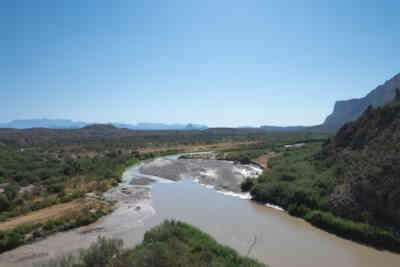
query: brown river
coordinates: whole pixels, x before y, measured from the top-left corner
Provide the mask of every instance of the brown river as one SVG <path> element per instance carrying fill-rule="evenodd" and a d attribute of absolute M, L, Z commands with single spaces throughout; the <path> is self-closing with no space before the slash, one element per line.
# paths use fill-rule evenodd
<path fill-rule="evenodd" d="M 128 203 L 123 204 L 112 214 L 107 216 L 85 233 L 79 230 L 75 230 L 57 234 L 48 238 L 0 255 L 0 266 L 5 267 L 29 266 L 33 263 L 42 261 L 48 258 L 70 252 L 79 247 L 87 247 L 99 235 L 122 238 L 127 246 L 131 246 L 140 242 L 145 231 L 167 219 L 175 219 L 187 222 L 212 235 L 217 241 L 230 246 L 242 254 L 246 255 L 252 243 L 256 242 L 249 255 L 273 267 L 321 267 L 400 267 L 400 255 L 385 251 L 381 251 L 346 240 L 318 229 L 300 219 L 295 218 L 281 211 L 255 203 L 249 200 L 219 193 L 213 189 L 200 185 L 192 179 L 186 179 L 176 182 L 164 182 L 160 179 L 151 185 L 151 198 L 139 202 L 142 211 L 135 213 L 134 206 Z M 125 174 L 125 181 L 141 175 L 138 168 L 132 167 Z"/>

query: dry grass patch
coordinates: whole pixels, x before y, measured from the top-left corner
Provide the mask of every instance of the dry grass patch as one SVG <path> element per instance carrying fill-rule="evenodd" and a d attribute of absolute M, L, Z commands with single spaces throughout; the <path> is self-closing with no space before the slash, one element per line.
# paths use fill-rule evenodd
<path fill-rule="evenodd" d="M 139 152 L 144 153 L 158 152 L 162 151 L 171 150 L 181 150 L 185 152 L 189 152 L 206 151 L 218 149 L 229 149 L 239 145 L 246 145 L 258 143 L 257 141 L 247 141 L 243 142 L 227 142 L 211 144 L 197 145 L 182 145 L 172 146 L 154 147 L 150 147 L 139 149 Z"/>
<path fill-rule="evenodd" d="M 262 155 L 259 157 L 253 160 L 252 161 L 256 163 L 262 167 L 266 170 L 268 169 L 268 162 L 270 158 L 276 157 L 281 155 L 281 153 L 270 152 L 272 153 Z"/>
<path fill-rule="evenodd" d="M 70 193 L 78 191 L 83 192 L 84 192 L 105 191 L 112 186 L 112 179 L 107 179 L 99 181 L 100 180 L 92 181 L 86 181 L 82 179 L 81 181 L 78 181 L 64 189 L 66 193 Z"/>
<path fill-rule="evenodd" d="M 106 208 L 106 204 L 99 201 L 93 200 L 85 200 L 81 199 L 70 202 L 56 205 L 26 214 L 26 215 L 15 217 L 7 221 L 0 223 L 0 231 L 10 230 L 18 226 L 23 224 L 34 223 L 43 223 L 51 219 L 57 219 L 63 217 L 70 218 L 77 217 L 83 213 L 93 209 Z"/>

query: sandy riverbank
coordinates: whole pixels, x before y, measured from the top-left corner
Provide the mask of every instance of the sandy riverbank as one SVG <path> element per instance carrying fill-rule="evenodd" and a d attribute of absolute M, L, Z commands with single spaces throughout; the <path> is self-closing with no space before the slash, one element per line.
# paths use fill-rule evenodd
<path fill-rule="evenodd" d="M 193 179 L 201 184 L 211 187 L 225 194 L 236 194 L 240 197 L 240 184 L 247 177 L 256 177 L 262 170 L 256 166 L 249 165 L 233 164 L 233 162 L 208 159 L 180 159 L 164 157 L 145 164 L 141 164 L 128 168 L 123 175 L 124 182 L 104 193 L 105 200 L 116 201 L 115 211 L 101 219 L 93 225 L 55 234 L 44 239 L 15 249 L 4 253 L 0 254 L 0 265 L 6 267 L 16 267 L 29 266 L 46 262 L 50 259 L 74 252 L 81 248 L 87 248 L 100 236 L 119 238 L 123 239 L 126 246 L 133 246 L 141 241 L 145 232 L 144 221 L 155 214 L 151 197 L 151 189 L 148 185 L 156 181 L 160 183 L 175 181 L 185 178 Z M 89 195 L 89 198 L 95 196 Z"/>
<path fill-rule="evenodd" d="M 50 259 L 74 252 L 80 248 L 87 248 L 100 236 L 114 237 L 123 238 L 125 232 L 128 232 L 142 225 L 144 220 L 155 214 L 151 201 L 150 188 L 129 186 L 130 185 L 121 184 L 110 190 L 103 195 L 108 200 L 117 201 L 115 211 L 91 225 L 65 232 L 61 232 L 48 237 L 42 240 L 15 249 L 4 253 L 0 254 L 0 266 L 5 267 L 16 267 L 31 266 L 34 264 L 39 264 L 46 262 Z M 142 236 L 140 234 L 136 240 L 130 240 L 128 244 L 137 243 L 141 241 Z"/>
<path fill-rule="evenodd" d="M 235 164 L 229 161 L 210 159 L 176 159 L 160 158 L 141 167 L 140 172 L 147 175 L 162 177 L 175 181 L 177 181 L 183 178 L 193 178 L 201 184 L 213 186 L 216 190 L 229 191 L 237 193 L 241 193 L 240 185 L 246 177 L 257 177 L 262 171 L 257 165 L 249 165 Z"/>

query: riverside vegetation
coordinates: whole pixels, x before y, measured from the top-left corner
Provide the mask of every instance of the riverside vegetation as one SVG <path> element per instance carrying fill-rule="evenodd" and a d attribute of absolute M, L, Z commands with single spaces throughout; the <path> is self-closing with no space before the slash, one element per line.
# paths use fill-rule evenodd
<path fill-rule="evenodd" d="M 134 248 L 122 249 L 122 240 L 101 238 L 89 248 L 81 251 L 78 256 L 71 255 L 58 259 L 53 260 L 42 267 L 89 267 L 93 266 L 104 267 L 128 267 L 132 266 L 139 267 L 180 266 L 191 266 L 195 267 L 206 266 L 218 266 L 222 267 L 226 266 L 251 267 L 265 267 L 267 266 L 255 260 L 245 257 L 239 256 L 237 252 L 230 248 L 219 244 L 209 235 L 188 224 L 176 221 L 165 221 L 160 225 L 146 232 L 144 236 L 143 242 Z"/>
<path fill-rule="evenodd" d="M 0 224 L 0 252 L 8 250 L 44 237 L 53 233 L 67 230 L 89 224 L 112 211 L 112 203 L 104 200 L 102 193 L 119 183 L 123 172 L 126 167 L 137 163 L 141 160 L 178 153 L 174 150 L 151 153 L 140 153 L 128 154 L 120 152 L 105 152 L 94 157 L 80 157 L 73 160 L 70 155 L 58 158 L 50 154 L 35 154 L 29 151 L 24 153 L 7 151 L 0 154 L 0 159 L 4 177 L 8 177 L 9 182 L 4 188 L 4 194 L 0 194 L 0 220 L 4 222 Z M 45 216 L 51 206 L 60 209 L 60 213 L 54 218 L 49 215 L 47 220 L 38 222 L 34 220 L 34 213 L 41 212 Z M 16 225 L 12 223 L 15 217 L 16 221 L 22 215 L 26 215 L 25 218 L 33 217 L 31 221 Z M 87 199 L 86 194 L 93 192 L 97 194 L 95 198 Z M 67 203 L 72 207 L 64 212 L 62 207 Z"/>
<path fill-rule="evenodd" d="M 127 167 L 140 161 L 166 155 L 179 153 L 181 148 L 187 148 L 204 146 L 217 148 L 222 143 L 225 152 L 231 148 L 233 152 L 242 141 L 249 144 L 239 146 L 249 152 L 260 151 L 260 147 L 265 148 L 277 142 L 289 142 L 306 138 L 309 134 L 304 133 L 288 134 L 270 134 L 264 131 L 217 129 L 212 129 L 208 132 L 198 131 L 185 131 L 143 132 L 120 129 L 107 125 L 96 125 L 74 130 L 30 129 L 26 130 L 0 129 L 0 252 L 2 252 L 47 236 L 56 232 L 67 230 L 92 223 L 102 216 L 112 211 L 113 203 L 105 201 L 101 194 L 119 183 L 123 172 Z"/>
<path fill-rule="evenodd" d="M 346 124 L 337 135 L 326 142 L 310 144 L 300 148 L 286 149 L 281 156 L 269 159 L 269 170 L 264 172 L 258 179 L 247 179 L 242 185 L 242 190 L 250 192 L 254 200 L 265 203 L 269 203 L 281 206 L 293 215 L 301 217 L 316 226 L 343 237 L 382 249 L 400 252 L 400 234 L 398 226 L 399 198 L 400 178 L 399 163 L 399 140 L 398 132 L 400 125 L 400 103 L 398 100 L 381 108 L 374 109 L 370 106 L 357 121 Z M 398 95 L 400 101 L 400 91 Z"/>
<path fill-rule="evenodd" d="M 248 164 L 259 157 L 272 152 L 278 156 L 269 159 L 268 168 L 259 179 L 247 179 L 242 186 L 243 191 L 250 191 L 254 199 L 261 202 L 269 202 L 284 207 L 293 215 L 302 217 L 315 225 L 342 236 L 378 247 L 394 250 L 399 248 L 399 234 L 388 225 L 368 224 L 363 221 L 352 221 L 336 213 L 332 207 L 332 196 L 338 189 L 346 190 L 349 180 L 346 163 L 326 157 L 329 145 L 333 143 L 332 138 L 328 143 L 327 135 L 303 132 L 291 133 L 276 132 L 272 133 L 246 130 L 210 129 L 206 132 L 148 132 L 142 133 L 132 132 L 107 126 L 93 126 L 88 129 L 74 130 L 73 137 L 68 136 L 67 130 L 52 130 L 56 133 L 37 137 L 34 129 L 19 131 L 14 129 L 11 135 L 0 133 L 0 221 L 0 251 L 4 251 L 59 231 L 63 231 L 91 223 L 112 210 L 112 203 L 107 202 L 101 197 L 102 193 L 118 183 L 125 168 L 140 161 L 164 155 L 179 153 L 187 148 L 202 147 L 215 150 L 218 159 L 226 159 Z M 44 211 L 51 206 L 79 203 L 74 213 L 63 213 L 56 217 L 38 222 L 34 221 L 2 229 L 1 227 L 17 218 L 28 216 L 37 211 Z M 284 148 L 284 144 L 305 143 L 303 147 Z M 87 200 L 86 194 L 94 192 L 97 197 Z"/>
<path fill-rule="evenodd" d="M 240 145 L 230 148 L 225 149 L 221 149 L 217 151 L 216 158 L 222 160 L 227 160 L 237 162 L 244 164 L 256 163 L 255 159 L 263 155 L 271 153 L 281 153 L 283 145 L 298 143 L 310 143 L 321 142 L 321 140 L 327 140 L 329 135 L 321 133 L 299 133 L 277 132 L 275 134 L 275 138 L 252 144 L 246 144 Z"/>

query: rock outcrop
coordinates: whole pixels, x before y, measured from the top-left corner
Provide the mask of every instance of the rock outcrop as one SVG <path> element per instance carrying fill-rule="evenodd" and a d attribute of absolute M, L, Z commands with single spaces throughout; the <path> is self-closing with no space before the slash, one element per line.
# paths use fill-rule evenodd
<path fill-rule="evenodd" d="M 361 221 L 386 224 L 393 226 L 400 226 L 400 90 L 397 90 L 397 97 L 394 97 L 394 101 L 382 107 L 373 108 L 371 104 L 357 121 L 345 124 L 323 149 L 322 154 L 326 159 L 343 164 L 346 168 L 347 182 L 343 185 L 338 186 L 331 198 L 331 207 L 334 213 L 341 216 Z"/>
<path fill-rule="evenodd" d="M 347 122 L 353 121 L 360 117 L 362 113 L 366 110 L 368 106 L 372 105 L 374 107 L 382 106 L 388 103 L 394 99 L 395 95 L 395 89 L 400 87 L 400 73 L 391 79 L 383 84 L 379 86 L 372 91 L 366 96 L 362 98 L 340 101 L 336 101 L 333 113 L 326 118 L 324 125 L 327 126 L 334 127 L 338 129 L 342 126 Z"/>

